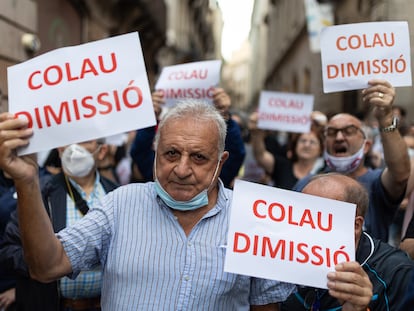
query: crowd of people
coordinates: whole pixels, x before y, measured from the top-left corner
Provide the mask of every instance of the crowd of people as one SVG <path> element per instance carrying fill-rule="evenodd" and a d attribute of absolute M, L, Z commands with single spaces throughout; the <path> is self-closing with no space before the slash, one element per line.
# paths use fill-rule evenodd
<path fill-rule="evenodd" d="M 404 111 L 395 105 L 395 90 L 386 80 L 372 80 L 362 92 L 363 100 L 369 108 L 369 115 L 360 116 L 341 112 L 329 116 L 319 111 L 312 112 L 310 130 L 303 133 L 278 133 L 258 128 L 258 112 L 233 114 L 230 98 L 224 89 L 215 87 L 212 105 L 196 100 L 184 99 L 173 107 L 165 109 L 163 95 L 156 91 L 151 94 L 157 125 L 125 134 L 121 143 L 116 145 L 103 138 L 60 147 L 51 151 L 47 161 L 40 164 L 35 155 L 17 156 L 16 149 L 28 145 L 33 133 L 26 120 L 15 118 L 7 112 L 0 114 L 0 310 L 169 310 L 342 310 L 409 310 L 414 299 L 414 173 L 414 158 L 409 148 L 414 148 L 414 135 L 403 118 Z M 224 272 L 228 228 L 234 181 L 238 178 L 279 188 L 352 203 L 357 206 L 354 225 L 356 261 L 340 262 L 326 277 L 327 289 L 320 289 L 281 281 Z"/>

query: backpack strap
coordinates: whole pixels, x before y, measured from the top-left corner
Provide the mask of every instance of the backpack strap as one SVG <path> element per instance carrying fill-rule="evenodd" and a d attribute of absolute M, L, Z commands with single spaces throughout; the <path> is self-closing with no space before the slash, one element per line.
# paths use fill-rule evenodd
<path fill-rule="evenodd" d="M 67 192 L 70 196 L 74 202 L 77 209 L 84 215 L 89 211 L 88 203 L 84 200 L 76 189 L 70 182 L 65 174 L 63 174 L 64 182 L 64 186 Z"/>

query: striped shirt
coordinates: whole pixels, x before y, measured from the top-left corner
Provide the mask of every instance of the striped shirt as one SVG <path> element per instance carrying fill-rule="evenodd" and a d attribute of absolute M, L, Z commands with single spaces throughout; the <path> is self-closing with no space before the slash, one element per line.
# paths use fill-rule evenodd
<path fill-rule="evenodd" d="M 102 268 L 99 266 L 91 270 L 81 271 L 75 280 L 65 277 L 62 278 L 59 283 L 62 297 L 74 299 L 97 297 L 101 295 L 102 277 Z M 81 187 L 71 179 L 68 180 L 86 202 L 90 206 L 97 203 L 106 193 L 100 182 L 99 174 L 96 174 L 96 177 L 93 190 L 88 197 Z M 82 218 L 84 216 L 76 206 L 72 198 L 67 193 L 66 226 L 70 226 Z"/>
<path fill-rule="evenodd" d="M 93 265 L 100 261 L 104 268 L 102 295 L 102 309 L 122 311 L 151 310 L 225 310 L 249 310 L 249 305 L 263 305 L 285 300 L 296 287 L 292 284 L 223 272 L 232 193 L 221 184 L 217 204 L 199 222 L 187 236 L 169 208 L 157 197 L 152 182 L 144 184 L 130 184 L 119 188 L 110 193 L 81 220 L 72 227 L 65 228 L 58 235 L 71 262 L 73 271 L 70 277 L 75 277 L 80 271 Z"/>

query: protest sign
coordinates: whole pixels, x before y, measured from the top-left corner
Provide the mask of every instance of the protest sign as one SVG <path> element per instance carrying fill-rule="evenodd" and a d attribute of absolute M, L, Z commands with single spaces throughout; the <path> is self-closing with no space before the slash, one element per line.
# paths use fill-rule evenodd
<path fill-rule="evenodd" d="M 236 180 L 234 188 L 224 270 L 228 272 L 281 281 L 321 288 L 327 288 L 327 275 L 329 271 L 334 271 L 334 266 L 342 261 L 355 261 L 355 247 L 354 226 L 356 205 L 354 204 L 324 198 L 240 180 Z"/>
<path fill-rule="evenodd" d="M 32 153 L 74 143 L 108 136 L 154 125 L 156 124 L 146 70 L 138 34 L 136 32 L 75 46 L 62 48 L 49 52 L 17 65 L 8 68 L 9 103 L 9 111 L 20 118 L 27 118 L 34 133 L 28 146 L 19 150 L 19 154 Z"/>
<path fill-rule="evenodd" d="M 212 104 L 213 99 L 213 89 L 219 85 L 220 79 L 221 61 L 217 60 L 213 60 L 211 61 L 207 61 L 195 62 L 171 66 L 164 67 L 156 84 L 155 89 L 163 93 L 165 104 L 168 107 L 175 105 L 177 101 L 186 98 L 200 99 Z"/>
<path fill-rule="evenodd" d="M 276 130 L 290 132 L 296 132 L 300 133 L 309 132 L 311 124 L 311 114 L 313 107 L 314 95 L 289 93 L 266 91 L 261 91 L 260 95 L 258 113 L 258 120 L 257 127 L 263 129 Z"/>
<path fill-rule="evenodd" d="M 321 55 L 323 79 L 323 88 L 325 93 L 366 88 L 370 79 L 384 79 L 390 82 L 394 87 L 403 86 L 411 86 L 412 82 L 411 74 L 410 47 L 410 36 L 407 22 L 370 22 L 368 23 L 361 23 L 332 26 L 324 28 L 321 33 Z"/>

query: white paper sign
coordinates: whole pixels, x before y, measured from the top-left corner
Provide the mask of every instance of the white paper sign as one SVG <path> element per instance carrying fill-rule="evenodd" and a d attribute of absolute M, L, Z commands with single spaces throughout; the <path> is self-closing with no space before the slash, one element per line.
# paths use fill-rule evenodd
<path fill-rule="evenodd" d="M 20 150 L 20 154 L 32 153 L 74 143 L 108 136 L 154 125 L 156 124 L 146 70 L 138 34 L 135 32 L 77 46 L 62 48 L 47 53 L 20 64 L 8 68 L 9 102 L 9 111 L 21 118 L 27 118 L 34 131 L 29 146 Z"/>
<path fill-rule="evenodd" d="M 324 89 L 325 93 L 366 88 L 370 79 L 378 78 L 387 80 L 395 87 L 412 85 L 410 53 L 410 40 L 408 22 L 370 22 L 368 23 L 361 23 L 332 26 L 324 28 L 321 33 L 321 55 Z"/>
<path fill-rule="evenodd" d="M 354 227 L 356 206 L 353 204 L 281 189 L 240 180 L 236 180 L 234 188 L 231 214 L 224 270 L 228 272 L 281 281 L 321 288 L 327 288 L 327 273 L 334 270 L 334 265 L 343 261 L 355 261 L 355 246 Z"/>
<path fill-rule="evenodd" d="M 204 100 L 209 103 L 213 103 L 213 89 L 219 85 L 220 80 L 221 60 L 213 60 L 209 61 L 195 62 L 171 66 L 164 67 L 158 80 L 155 87 L 156 90 L 163 92 L 166 107 L 174 106 L 179 100 L 186 98 L 191 98 Z"/>
<path fill-rule="evenodd" d="M 260 95 L 258 113 L 258 121 L 257 126 L 262 129 L 266 129 L 300 133 L 309 132 L 311 124 L 311 113 L 313 109 L 314 95 L 289 93 L 266 91 L 261 91 Z"/>

